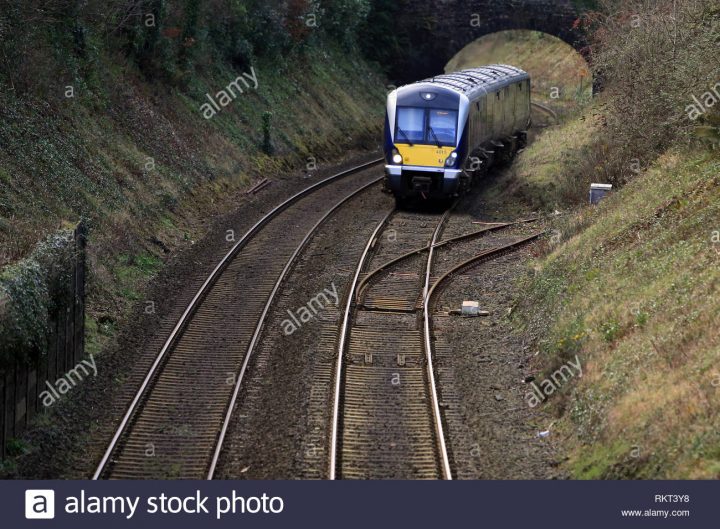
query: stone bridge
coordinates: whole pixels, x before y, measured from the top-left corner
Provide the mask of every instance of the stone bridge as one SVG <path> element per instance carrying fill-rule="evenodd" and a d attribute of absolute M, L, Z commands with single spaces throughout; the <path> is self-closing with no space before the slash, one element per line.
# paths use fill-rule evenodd
<path fill-rule="evenodd" d="M 576 29 L 576 24 L 584 9 L 578 4 L 589 3 L 576 0 L 398 0 L 395 16 L 395 28 L 401 45 L 392 58 L 389 71 L 390 77 L 400 83 L 405 83 L 442 73 L 445 65 L 454 55 L 471 42 L 485 35 L 500 31 L 517 29 L 536 30 L 553 35 L 570 44 L 588 59 L 587 43 L 581 30 Z"/>

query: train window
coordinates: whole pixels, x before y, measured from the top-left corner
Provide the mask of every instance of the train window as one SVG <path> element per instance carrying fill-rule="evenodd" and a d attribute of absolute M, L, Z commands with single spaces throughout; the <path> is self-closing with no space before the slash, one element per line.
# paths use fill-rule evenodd
<path fill-rule="evenodd" d="M 428 133 L 427 140 L 437 140 L 438 143 L 449 145 L 454 145 L 456 137 L 457 116 L 457 112 L 452 110 L 443 110 L 429 109 Z"/>
<path fill-rule="evenodd" d="M 396 137 L 396 142 L 405 143 L 455 145 L 458 115 L 457 110 L 447 109 L 430 109 L 414 107 L 397 107 Z"/>
<path fill-rule="evenodd" d="M 410 142 L 418 142 L 424 140 L 425 118 L 425 109 L 412 107 L 398 107 L 397 124 L 397 134 L 398 140 Z"/>

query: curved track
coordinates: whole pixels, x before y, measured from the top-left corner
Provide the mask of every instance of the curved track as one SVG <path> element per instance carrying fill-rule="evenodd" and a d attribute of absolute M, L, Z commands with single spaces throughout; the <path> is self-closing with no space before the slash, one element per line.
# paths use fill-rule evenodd
<path fill-rule="evenodd" d="M 228 252 L 207 278 L 173 329 L 154 361 L 121 421 L 92 478 L 211 478 L 242 378 L 268 309 L 280 284 L 297 256 L 320 225 L 349 199 L 380 180 L 376 174 L 363 171 L 381 162 L 376 160 L 335 175 L 303 190 L 272 210 L 252 227 Z M 345 177 L 361 172 L 357 181 Z M 328 210 L 326 204 L 336 204 Z"/>
<path fill-rule="evenodd" d="M 434 295 L 444 282 L 458 272 L 485 258 L 490 258 L 537 238 L 540 233 L 487 249 L 436 278 L 433 274 L 437 249 L 499 230 L 536 221 L 532 219 L 510 223 L 495 223 L 481 230 L 438 241 L 450 214 L 450 210 L 435 220 L 429 242 L 418 244 L 432 226 L 422 215 L 414 219 L 399 212 L 390 215 L 377 226 L 360 259 L 346 301 L 337 350 L 328 475 L 330 479 L 453 479 L 452 463 L 444 426 L 443 404 L 440 399 L 433 351 L 432 320 Z M 373 268 L 372 261 L 383 263 Z"/>
<path fill-rule="evenodd" d="M 503 349 L 512 327 L 506 312 L 510 298 L 504 297 L 504 279 L 513 267 L 522 267 L 522 262 L 533 250 L 521 250 L 521 246 L 535 239 L 540 234 L 533 228 L 519 226 L 472 243 L 464 244 L 451 253 L 443 250 L 436 259 L 435 276 L 427 296 L 428 325 L 425 329 L 425 338 L 431 344 L 433 361 L 442 404 L 441 411 L 446 430 L 454 479 L 496 479 L 506 475 L 507 466 L 525 468 L 527 461 L 522 458 L 501 459 L 505 450 L 511 451 L 521 430 L 515 423 L 529 409 L 523 405 L 524 384 L 516 379 L 516 367 L 522 364 L 524 356 L 524 344 L 520 338 L 513 347 Z M 475 299 L 490 313 L 486 318 L 468 318 L 459 316 L 460 302 L 466 299 Z M 496 388 L 519 391 L 516 395 L 507 394 Z M 520 407 L 510 403 L 516 398 L 520 399 Z M 515 477 L 526 474 L 511 474 Z"/>
<path fill-rule="evenodd" d="M 426 289 L 430 279 L 417 271 L 423 265 L 421 256 L 406 260 L 403 267 L 373 284 L 367 293 L 363 307 L 354 304 L 359 275 L 370 262 L 369 253 L 374 250 L 373 260 L 386 261 L 388 257 L 396 259 L 421 245 L 423 239 L 432 249 L 451 210 L 447 210 L 443 215 L 413 215 L 398 211 L 377 227 L 360 259 L 348 297 L 339 338 L 331 430 L 329 465 L 329 478 L 394 479 L 426 479 L 451 478 L 443 430 L 437 411 L 438 401 L 431 369 L 424 354 L 421 333 L 417 328 L 415 312 L 422 299 L 418 294 Z M 431 251 L 427 263 L 432 261 Z"/>

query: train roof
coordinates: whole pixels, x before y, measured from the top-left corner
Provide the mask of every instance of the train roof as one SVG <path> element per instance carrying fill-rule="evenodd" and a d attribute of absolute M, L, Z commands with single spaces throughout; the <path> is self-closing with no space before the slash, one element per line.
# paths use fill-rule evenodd
<path fill-rule="evenodd" d="M 516 82 L 529 79 L 529 75 L 524 71 L 514 66 L 499 64 L 494 64 L 482 67 L 467 69 L 461 71 L 440 75 L 420 81 L 413 84 L 430 84 L 448 89 L 465 95 L 471 99 L 479 92 L 484 93 L 495 90 Z"/>

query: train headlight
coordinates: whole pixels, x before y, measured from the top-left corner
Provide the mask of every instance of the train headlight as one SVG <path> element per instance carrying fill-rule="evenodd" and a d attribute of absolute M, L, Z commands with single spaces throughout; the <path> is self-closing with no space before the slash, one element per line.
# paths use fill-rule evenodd
<path fill-rule="evenodd" d="M 393 163 L 397 164 L 398 165 L 402 164 L 403 160 L 403 158 L 401 154 L 396 150 L 394 150 L 393 153 L 392 159 Z"/>
<path fill-rule="evenodd" d="M 453 166 L 456 162 L 458 157 L 457 152 L 452 152 L 448 157 L 445 162 L 445 165 L 449 167 Z"/>

